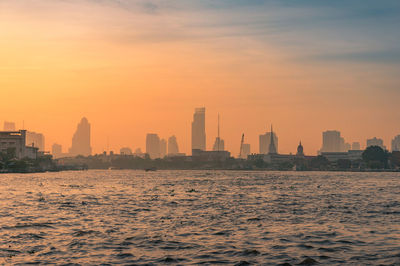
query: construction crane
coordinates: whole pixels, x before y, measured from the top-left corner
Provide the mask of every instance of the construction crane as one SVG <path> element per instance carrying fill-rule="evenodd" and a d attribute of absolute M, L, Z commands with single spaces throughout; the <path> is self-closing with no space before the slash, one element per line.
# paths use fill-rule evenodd
<path fill-rule="evenodd" d="M 240 147 L 239 159 L 242 158 L 243 145 L 244 141 L 244 132 L 242 135 Z"/>

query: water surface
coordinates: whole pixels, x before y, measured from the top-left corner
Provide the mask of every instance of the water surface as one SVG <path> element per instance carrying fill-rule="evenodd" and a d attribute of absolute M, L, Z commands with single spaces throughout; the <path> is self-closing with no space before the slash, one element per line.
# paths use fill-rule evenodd
<path fill-rule="evenodd" d="M 0 264 L 24 264 L 31 263 L 54 264 L 153 265 L 166 264 L 179 265 L 216 264 L 239 265 L 274 265 L 284 263 L 299 264 L 309 257 L 322 264 L 339 265 L 400 265 L 400 173 L 263 172 L 221 171 L 163 171 L 151 172 L 119 171 L 92 171 L 28 174 L 0 174 Z"/>

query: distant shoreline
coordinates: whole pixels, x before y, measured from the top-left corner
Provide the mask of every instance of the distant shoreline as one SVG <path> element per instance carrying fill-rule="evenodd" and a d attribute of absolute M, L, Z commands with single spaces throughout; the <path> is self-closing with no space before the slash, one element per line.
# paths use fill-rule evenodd
<path fill-rule="evenodd" d="M 383 170 L 379 169 L 371 170 L 322 170 L 288 170 L 266 169 L 210 169 L 158 169 L 151 171 L 146 171 L 146 169 L 128 169 L 130 168 L 122 169 L 111 169 L 95 168 L 90 169 L 70 169 L 66 170 L 44 171 L 23 171 L 19 172 L 17 171 L 13 171 L 7 172 L 1 171 L 0 174 L 25 174 L 46 173 L 69 172 L 92 171 L 92 170 L 103 171 L 128 171 L 126 170 L 133 171 L 147 172 L 168 171 L 228 171 L 249 172 L 308 172 L 333 172 L 356 173 L 400 173 L 400 169 L 389 169 Z"/>

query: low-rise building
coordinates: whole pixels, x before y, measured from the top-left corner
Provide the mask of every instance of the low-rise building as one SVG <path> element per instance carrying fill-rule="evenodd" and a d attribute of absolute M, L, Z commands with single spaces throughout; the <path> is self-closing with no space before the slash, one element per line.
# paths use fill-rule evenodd
<path fill-rule="evenodd" d="M 0 152 L 13 152 L 16 158 L 21 159 L 26 158 L 35 159 L 37 158 L 38 148 L 36 147 L 26 145 L 26 130 L 20 130 L 18 131 L 0 131 Z"/>

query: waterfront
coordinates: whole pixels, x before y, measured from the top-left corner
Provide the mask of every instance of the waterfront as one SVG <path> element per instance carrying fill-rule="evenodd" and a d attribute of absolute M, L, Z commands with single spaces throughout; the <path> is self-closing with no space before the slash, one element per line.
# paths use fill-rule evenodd
<path fill-rule="evenodd" d="M 300 172 L 188 171 L 162 171 L 150 172 L 125 170 L 109 171 L 92 171 L 27 174 L 5 174 L 0 176 L 0 236 L 0 264 L 13 264 L 39 263 L 48 264 L 155 264 L 240 264 L 273 265 L 283 263 L 297 264 L 309 257 L 323 264 L 398 265 L 400 261 L 400 173 Z"/>

